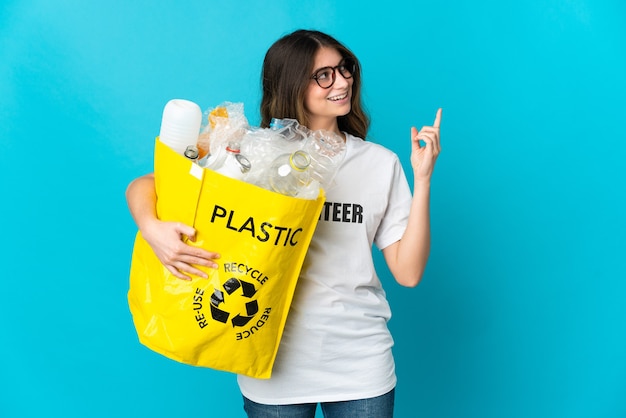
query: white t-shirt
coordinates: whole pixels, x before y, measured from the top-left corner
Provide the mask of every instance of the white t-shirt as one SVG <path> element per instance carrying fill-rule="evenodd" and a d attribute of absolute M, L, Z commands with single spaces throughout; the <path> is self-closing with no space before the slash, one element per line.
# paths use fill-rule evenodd
<path fill-rule="evenodd" d="M 256 379 L 239 375 L 238 381 L 242 394 L 257 403 L 272 404 L 285 404 L 350 400 L 367 398 L 382 395 L 395 387 L 396 381 L 395 369 L 392 353 L 393 340 L 387 327 L 391 311 L 372 259 L 372 244 L 382 249 L 399 240 L 405 230 L 412 196 L 403 170 L 398 158 L 394 153 L 380 145 L 348 135 L 346 155 L 335 177 L 335 184 L 327 192 L 327 199 L 305 260 L 288 317 L 272 374 L 271 379 Z"/>

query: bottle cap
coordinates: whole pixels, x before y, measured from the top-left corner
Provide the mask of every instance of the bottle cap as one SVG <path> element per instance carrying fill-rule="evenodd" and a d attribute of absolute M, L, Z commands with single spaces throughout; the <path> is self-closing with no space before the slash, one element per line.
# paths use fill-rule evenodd
<path fill-rule="evenodd" d="M 184 152 L 184 156 L 190 159 L 194 160 L 198 158 L 198 150 L 196 146 L 194 145 L 189 145 Z"/>
<path fill-rule="evenodd" d="M 248 158 L 241 154 L 237 154 L 235 157 L 240 167 L 242 173 L 247 173 L 251 168 L 251 163 Z"/>
<path fill-rule="evenodd" d="M 233 153 L 239 154 L 240 152 L 240 144 L 237 142 L 231 142 L 227 144 L 226 151 Z"/>
<path fill-rule="evenodd" d="M 282 129 L 284 126 L 282 120 L 276 118 L 272 118 L 270 124 L 270 129 L 277 130 Z"/>
<path fill-rule="evenodd" d="M 295 170 L 299 171 L 303 171 L 310 165 L 311 161 L 309 154 L 303 151 L 297 151 L 290 155 L 290 164 Z"/>

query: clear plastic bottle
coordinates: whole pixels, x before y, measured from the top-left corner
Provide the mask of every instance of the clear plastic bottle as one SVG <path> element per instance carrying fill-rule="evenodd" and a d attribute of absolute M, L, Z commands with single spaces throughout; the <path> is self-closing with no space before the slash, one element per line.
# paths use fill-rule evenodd
<path fill-rule="evenodd" d="M 319 181 L 323 188 L 330 188 L 334 183 L 334 178 L 345 156 L 346 150 L 346 144 L 343 138 L 339 135 L 333 132 L 322 130 L 312 131 L 306 140 L 302 149 L 310 155 L 311 159 L 311 175 L 313 179 Z"/>
<path fill-rule="evenodd" d="M 289 141 L 296 142 L 300 141 L 308 137 L 310 131 L 305 127 L 299 124 L 297 120 L 288 118 L 282 119 L 272 118 L 270 122 L 270 129 L 279 133 L 284 138 Z"/>
<path fill-rule="evenodd" d="M 283 154 L 277 157 L 272 163 L 269 169 L 268 181 L 272 190 L 276 192 L 289 196 L 296 196 L 310 184 L 311 180 L 309 169 L 311 161 L 309 154 L 303 151 L 299 150 L 289 154 Z"/>
<path fill-rule="evenodd" d="M 240 180 L 242 180 L 251 167 L 251 163 L 240 151 L 240 144 L 237 142 L 231 142 L 226 146 L 224 155 L 215 162 L 210 168 L 219 173 L 226 176 Z"/>

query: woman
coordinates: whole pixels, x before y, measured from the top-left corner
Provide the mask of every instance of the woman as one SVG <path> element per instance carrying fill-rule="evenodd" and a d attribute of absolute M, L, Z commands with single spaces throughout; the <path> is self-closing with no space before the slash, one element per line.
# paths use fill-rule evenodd
<path fill-rule="evenodd" d="M 375 272 L 371 251 L 373 243 L 382 250 L 386 263 L 397 282 L 404 286 L 413 287 L 419 283 L 427 262 L 430 246 L 429 196 L 432 172 L 440 150 L 439 137 L 441 109 L 437 111 L 434 125 L 411 129 L 411 163 L 414 181 L 413 197 L 398 157 L 384 147 L 365 141 L 370 121 L 362 107 L 360 93 L 360 65 L 353 53 L 332 37 L 317 31 L 298 30 L 280 39 L 269 48 L 264 61 L 262 77 L 263 95 L 261 105 L 262 127 L 268 127 L 271 118 L 293 118 L 313 130 L 329 130 L 341 135 L 346 142 L 346 155 L 335 177 L 335 185 L 326 191 L 327 199 L 304 263 L 271 378 L 267 380 L 238 376 L 238 382 L 244 398 L 244 407 L 249 417 L 313 417 L 319 402 L 326 417 L 389 417 L 393 415 L 394 391 L 396 383 L 395 368 L 391 349 L 394 342 L 386 325 L 391 313 L 381 284 Z M 219 254 L 183 244 L 182 235 L 193 238 L 195 231 L 191 226 L 157 220 L 155 213 L 156 200 L 153 175 L 148 175 L 131 182 L 127 192 L 129 208 L 144 237 L 168 270 L 181 279 L 189 279 L 187 273 L 207 277 L 196 265 L 216 268 Z"/>

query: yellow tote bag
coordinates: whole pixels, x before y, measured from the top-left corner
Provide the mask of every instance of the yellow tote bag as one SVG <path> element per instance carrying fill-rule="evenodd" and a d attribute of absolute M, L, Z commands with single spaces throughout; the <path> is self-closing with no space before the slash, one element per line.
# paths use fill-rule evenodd
<path fill-rule="evenodd" d="M 201 268 L 209 275 L 208 279 L 193 277 L 191 281 L 179 280 L 163 266 L 139 232 L 136 237 L 131 264 L 128 300 L 134 323 L 140 342 L 152 350 L 174 360 L 191 365 L 208 367 L 258 378 L 269 378 L 278 348 L 301 267 L 324 202 L 323 190 L 317 200 L 306 200 L 281 195 L 244 182 L 232 179 L 198 166 L 160 142 L 157 137 L 155 148 L 155 175 L 158 217 L 162 220 L 177 221 L 194 226 L 197 232 L 196 241 L 187 243 L 220 252 L 219 269 Z"/>

